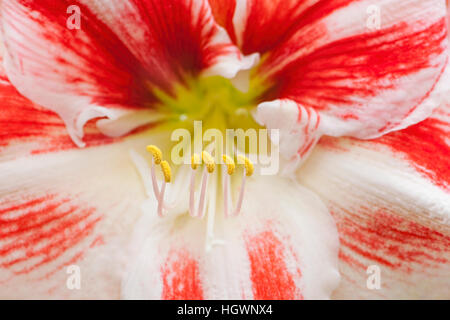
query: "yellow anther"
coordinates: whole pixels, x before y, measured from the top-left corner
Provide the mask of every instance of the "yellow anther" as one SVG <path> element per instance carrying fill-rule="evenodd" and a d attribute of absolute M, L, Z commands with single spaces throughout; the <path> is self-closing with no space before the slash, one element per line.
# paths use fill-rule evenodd
<path fill-rule="evenodd" d="M 207 169 L 209 173 L 213 173 L 215 169 L 215 163 L 213 158 L 208 152 L 204 151 L 202 153 L 202 159 L 203 161 L 206 165 Z"/>
<path fill-rule="evenodd" d="M 239 163 L 243 163 L 245 167 L 246 173 L 246 174 L 249 178 L 254 172 L 254 166 L 252 162 L 247 157 L 240 155 L 239 154 L 238 159 Z"/>
<path fill-rule="evenodd" d="M 193 156 L 191 158 L 191 168 L 194 170 L 196 170 L 201 163 L 201 160 L 199 155 L 197 154 L 193 154 Z"/>
<path fill-rule="evenodd" d="M 153 145 L 150 145 L 146 148 L 149 153 L 151 153 L 154 159 L 155 164 L 159 165 L 161 163 L 162 159 L 162 154 L 161 150 L 157 147 Z"/>
<path fill-rule="evenodd" d="M 226 155 L 223 155 L 223 160 L 228 169 L 227 171 L 229 175 L 233 175 L 235 171 L 235 163 L 233 159 Z"/>
<path fill-rule="evenodd" d="M 170 183 L 171 181 L 172 174 L 170 165 L 169 164 L 167 161 L 161 161 L 160 164 L 162 171 L 164 175 L 165 181 L 166 183 Z"/>

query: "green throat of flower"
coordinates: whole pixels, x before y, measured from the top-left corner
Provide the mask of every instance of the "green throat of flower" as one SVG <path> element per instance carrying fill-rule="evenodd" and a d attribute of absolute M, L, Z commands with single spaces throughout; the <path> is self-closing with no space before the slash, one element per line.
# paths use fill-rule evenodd
<path fill-rule="evenodd" d="M 251 113 L 255 108 L 259 99 L 265 90 L 265 86 L 257 78 L 253 78 L 249 84 L 249 90 L 245 92 L 240 91 L 233 85 L 232 81 L 219 76 L 193 79 L 189 77 L 184 84 L 175 85 L 172 95 L 157 89 L 154 92 L 160 102 L 157 105 L 158 111 L 169 115 L 169 120 L 164 124 L 174 128 L 185 128 L 191 131 L 194 121 L 201 121 L 204 129 L 214 128 L 223 131 L 226 129 L 247 129 L 252 128 L 256 129 L 260 127 L 253 119 Z"/>

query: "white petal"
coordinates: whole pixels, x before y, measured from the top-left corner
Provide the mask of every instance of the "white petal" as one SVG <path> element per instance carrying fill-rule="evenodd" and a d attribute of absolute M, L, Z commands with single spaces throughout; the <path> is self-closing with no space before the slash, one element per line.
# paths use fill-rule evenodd
<path fill-rule="evenodd" d="M 128 271 L 122 286 L 122 297 L 130 299 L 247 299 L 255 298 L 294 299 L 327 299 L 338 283 L 339 276 L 336 269 L 338 242 L 334 223 L 326 210 L 314 194 L 288 180 L 274 177 L 250 179 L 241 216 L 224 220 L 220 213 L 216 213 L 214 233 L 216 244 L 210 251 L 205 250 L 207 221 L 202 221 L 190 218 L 187 214 L 163 219 L 156 218 L 155 206 L 150 204 L 145 207 L 143 215 L 135 230 L 131 246 L 135 255 L 128 265 Z"/>
<path fill-rule="evenodd" d="M 140 214 L 140 207 L 146 196 L 138 174 L 129 155 L 129 150 L 134 149 L 145 154 L 145 146 L 150 142 L 161 144 L 160 136 L 135 136 L 120 143 L 94 148 L 36 155 L 0 162 L 0 267 L 0 298 L 71 298 L 110 299 L 119 298 L 120 284 L 127 256 L 127 245 L 130 233 Z M 71 274 L 66 273 L 69 265 L 76 265 L 80 267 L 81 275 L 81 290 L 70 290 L 66 284 Z"/>
<path fill-rule="evenodd" d="M 450 153 L 448 135 L 449 108 L 437 111 L 432 118 L 403 131 L 395 132 L 377 140 L 365 142 L 356 140 L 327 138 L 321 142 L 299 172 L 300 181 L 316 192 L 325 202 L 336 220 L 341 240 L 340 269 L 344 279 L 335 294 L 335 298 L 444 299 L 449 297 L 450 262 L 450 206 L 448 157 Z M 365 272 L 372 265 L 379 267 L 381 274 L 381 290 L 370 290 L 365 284 L 370 275 Z"/>

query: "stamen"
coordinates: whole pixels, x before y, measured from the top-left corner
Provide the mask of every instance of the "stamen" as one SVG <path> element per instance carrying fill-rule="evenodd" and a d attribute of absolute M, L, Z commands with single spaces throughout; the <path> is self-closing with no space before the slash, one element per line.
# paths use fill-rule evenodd
<path fill-rule="evenodd" d="M 236 207 L 232 215 L 234 216 L 239 215 L 240 211 L 241 211 L 244 195 L 245 186 L 246 182 L 246 177 L 250 177 L 254 172 L 254 166 L 252 162 L 245 156 L 239 155 L 238 158 L 238 163 L 244 164 L 244 172 L 236 206 Z M 228 169 L 228 175 L 224 175 L 224 197 L 223 195 L 224 201 L 224 213 L 225 217 L 229 217 L 229 207 L 233 205 L 230 196 L 230 167 L 227 163 L 226 156 L 224 156 L 224 161 L 227 165 Z M 230 163 L 230 161 L 227 162 Z"/>
<path fill-rule="evenodd" d="M 192 171 L 190 181 L 190 189 L 189 212 L 192 217 L 203 219 L 206 213 L 206 197 L 209 193 L 208 188 L 209 176 L 212 176 L 215 170 L 216 164 L 214 159 L 208 151 L 203 151 L 200 158 L 199 154 L 194 154 L 191 159 L 191 165 Z M 236 205 L 233 212 L 230 214 L 229 210 L 233 205 L 230 189 L 230 176 L 234 174 L 236 170 L 236 162 L 230 157 L 223 154 L 224 168 L 222 176 L 224 192 L 224 213 L 225 217 L 234 216 L 238 215 L 241 211 L 245 190 L 246 178 L 252 176 L 254 172 L 254 165 L 248 158 L 242 155 L 237 156 L 238 164 L 244 165 L 244 170 L 240 189 Z M 153 190 L 158 203 L 157 211 L 159 216 L 163 218 L 164 210 L 171 209 L 165 202 L 165 198 L 166 185 L 172 182 L 172 171 L 168 162 L 164 160 L 161 150 L 157 147 L 153 145 L 148 145 L 147 150 L 152 156 L 152 161 L 151 174 Z M 195 206 L 196 171 L 203 161 L 205 166 L 202 172 L 200 190 L 197 209 Z M 160 188 L 159 188 L 155 170 L 155 165 L 160 165 L 164 178 Z M 209 220 L 214 221 L 210 216 Z"/>
<path fill-rule="evenodd" d="M 194 154 L 191 159 L 191 167 L 193 170 L 191 174 L 190 185 L 190 195 L 189 208 L 189 212 L 192 217 L 196 217 L 195 208 L 195 172 L 198 167 L 200 161 L 200 157 L 196 154 Z"/>
<path fill-rule="evenodd" d="M 241 185 L 239 193 L 238 200 L 233 216 L 236 216 L 240 213 L 243 201 L 245 187 L 246 181 L 246 175 L 244 174 L 243 176 Z"/>
<path fill-rule="evenodd" d="M 228 218 L 229 214 L 229 205 L 231 202 L 231 200 L 229 196 L 230 175 L 225 173 L 225 169 L 224 167 L 222 176 L 224 181 L 222 182 L 224 183 L 223 188 L 224 194 L 223 192 L 224 210 L 224 214 L 225 218 Z"/>
<path fill-rule="evenodd" d="M 165 182 L 168 183 L 170 183 L 171 182 L 172 174 L 170 166 L 168 162 L 166 161 L 162 161 L 160 164 L 161 168 L 165 178 Z"/>
<path fill-rule="evenodd" d="M 207 165 L 206 166 L 209 173 L 213 173 L 215 169 L 215 163 L 214 159 L 207 151 L 203 151 L 202 154 L 202 158 L 203 162 Z"/>
<path fill-rule="evenodd" d="M 158 215 L 159 217 L 163 217 L 164 202 L 164 198 L 166 186 L 166 181 L 163 181 L 159 196 L 157 200 L 158 202 L 158 210 L 157 208 Z"/>
<path fill-rule="evenodd" d="M 202 180 L 201 191 L 199 201 L 197 217 L 204 218 L 205 212 L 205 205 L 206 191 L 208 182 L 208 178 L 209 176 L 206 172 L 210 169 L 205 168 L 203 173 L 202 176 Z"/>
<path fill-rule="evenodd" d="M 253 175 L 254 171 L 254 166 L 252 162 L 246 157 L 241 155 L 238 155 L 238 162 L 243 163 L 245 167 L 246 175 L 249 177 Z"/>
<path fill-rule="evenodd" d="M 164 199 L 166 187 L 166 184 L 171 182 L 172 178 L 172 172 L 170 166 L 168 162 L 162 160 L 162 154 L 161 150 L 157 147 L 153 145 L 147 146 L 147 151 L 152 154 L 153 158 L 152 159 L 151 175 L 154 194 L 158 202 L 158 209 L 157 207 L 158 216 L 163 217 L 163 210 L 169 207 L 165 203 Z M 155 164 L 160 166 L 164 176 L 164 181 L 162 182 L 161 189 L 159 189 L 155 170 Z"/>
<path fill-rule="evenodd" d="M 202 159 L 205 164 L 205 168 L 203 171 L 201 181 L 201 186 L 197 210 L 195 210 L 195 173 L 200 163 L 200 157 L 196 154 L 193 155 L 191 161 L 191 166 L 193 170 L 191 177 L 190 186 L 190 199 L 189 212 L 192 217 L 204 218 L 205 214 L 205 201 L 207 192 L 208 178 L 208 173 L 211 174 L 215 171 L 215 162 L 213 158 L 207 151 L 202 151 Z"/>
<path fill-rule="evenodd" d="M 209 192 L 210 192 L 208 199 L 208 214 L 206 239 L 205 248 L 207 252 L 211 251 L 214 245 L 223 244 L 223 241 L 215 240 L 214 233 L 214 224 L 216 213 L 216 209 L 217 187 L 217 177 L 218 173 L 211 174 L 211 179 L 212 179 L 210 188 Z"/>
<path fill-rule="evenodd" d="M 156 199 L 159 199 L 160 195 L 160 191 L 158 186 L 157 181 L 155 170 L 155 164 L 160 166 L 162 159 L 162 153 L 160 149 L 154 145 L 148 145 L 146 149 L 151 155 L 152 153 L 152 159 L 151 174 L 153 191 Z"/>
<path fill-rule="evenodd" d="M 152 154 L 155 164 L 159 165 L 161 163 L 163 156 L 162 158 L 162 153 L 160 149 L 157 147 L 153 145 L 150 145 L 146 148 L 148 152 Z"/>
<path fill-rule="evenodd" d="M 227 218 L 229 214 L 228 207 L 231 200 L 229 197 L 230 193 L 229 191 L 230 183 L 230 176 L 234 174 L 236 168 L 235 163 L 233 159 L 226 155 L 223 155 L 223 160 L 225 164 L 227 167 L 227 172 L 226 174 L 224 169 L 222 176 L 224 181 L 223 191 L 224 189 L 224 194 L 223 198 L 224 204 L 224 214 L 226 218 Z"/>
<path fill-rule="evenodd" d="M 191 159 L 191 166 L 193 170 L 196 170 L 201 163 L 201 160 L 198 154 L 193 154 L 192 158 Z"/>
<path fill-rule="evenodd" d="M 155 168 L 155 163 L 153 159 L 152 160 L 151 173 L 152 185 L 155 197 L 155 198 L 159 198 L 159 189 L 157 183 Z"/>
<path fill-rule="evenodd" d="M 223 160 L 225 164 L 226 165 L 228 170 L 227 169 L 228 175 L 233 175 L 235 171 L 235 163 L 233 159 L 226 155 L 223 155 Z"/>

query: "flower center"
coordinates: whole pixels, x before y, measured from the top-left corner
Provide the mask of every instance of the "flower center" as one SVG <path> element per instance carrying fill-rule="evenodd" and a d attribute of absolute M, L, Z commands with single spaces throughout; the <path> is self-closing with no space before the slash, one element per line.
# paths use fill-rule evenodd
<path fill-rule="evenodd" d="M 158 111 L 168 115 L 168 122 L 172 124 L 175 128 L 192 128 L 194 121 L 202 121 L 204 129 L 215 128 L 223 131 L 226 129 L 238 129 L 259 128 L 258 124 L 254 121 L 251 112 L 254 109 L 265 90 L 265 86 L 254 76 L 249 84 L 249 89 L 245 92 L 238 90 L 232 82 L 232 81 L 219 76 L 205 78 L 187 79 L 184 84 L 177 84 L 171 94 L 160 90 L 153 90 L 159 101 L 157 105 Z"/>
<path fill-rule="evenodd" d="M 167 119 L 163 125 L 170 130 L 185 130 L 189 139 L 179 142 L 182 147 L 178 151 L 166 150 L 168 146 L 161 146 L 163 150 L 154 145 L 149 145 L 146 150 L 152 155 L 151 170 L 146 179 L 150 178 L 152 182 L 148 182 L 157 201 L 157 214 L 162 217 L 178 206 L 179 201 L 187 200 L 186 212 L 193 218 L 202 220 L 207 217 L 207 250 L 217 243 L 213 234 L 215 216 L 220 213 L 226 218 L 238 216 L 243 205 L 246 180 L 254 173 L 254 166 L 248 153 L 250 149 L 257 154 L 259 150 L 251 149 L 251 144 L 258 144 L 261 135 L 248 136 L 245 132 L 261 128 L 254 120 L 251 113 L 258 103 L 265 90 L 264 85 L 254 79 L 249 83 L 249 90 L 245 92 L 238 90 L 230 80 L 220 77 L 208 77 L 210 78 L 189 79 L 182 85 L 176 86 L 171 93 L 154 90 L 159 102 L 156 107 L 159 112 L 167 115 Z M 195 126 L 201 120 L 202 132 L 213 130 L 223 136 L 219 138 L 214 137 L 214 142 L 205 139 L 196 133 Z M 217 141 L 229 137 L 229 130 L 240 129 L 248 143 L 238 144 L 243 140 L 233 135 L 231 144 Z M 174 161 L 178 156 L 182 161 Z M 162 179 L 157 179 L 158 173 Z"/>

